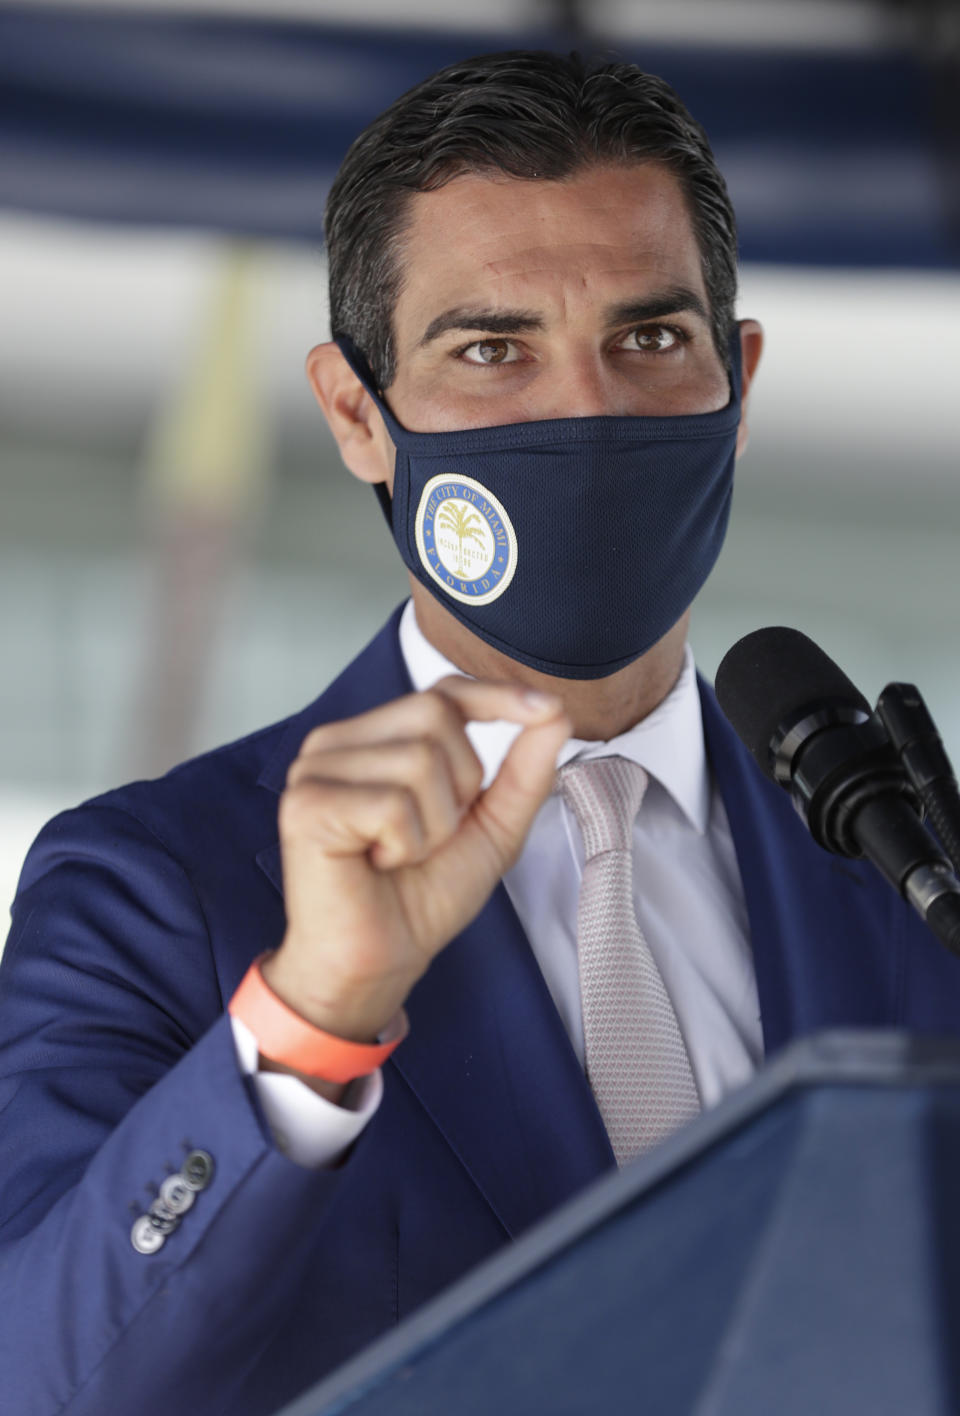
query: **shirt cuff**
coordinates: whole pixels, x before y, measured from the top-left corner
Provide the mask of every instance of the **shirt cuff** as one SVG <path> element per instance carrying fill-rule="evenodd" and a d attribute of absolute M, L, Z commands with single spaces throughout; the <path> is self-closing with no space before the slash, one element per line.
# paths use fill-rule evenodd
<path fill-rule="evenodd" d="M 314 1091 L 299 1078 L 289 1074 L 259 1071 L 259 1044 L 250 1029 L 237 1018 L 230 1017 L 239 1068 L 243 1075 L 250 1077 L 277 1148 L 294 1163 L 305 1168 L 317 1169 L 331 1167 L 356 1140 L 378 1108 L 384 1090 L 380 1070 L 350 1082 L 339 1104 L 332 1103 Z"/>

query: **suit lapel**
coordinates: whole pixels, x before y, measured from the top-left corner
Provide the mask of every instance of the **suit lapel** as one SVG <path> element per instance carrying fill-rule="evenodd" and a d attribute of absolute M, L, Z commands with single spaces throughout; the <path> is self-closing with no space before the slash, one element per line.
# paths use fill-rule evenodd
<path fill-rule="evenodd" d="M 510 1234 L 514 1236 L 615 1163 L 596 1104 L 505 889 L 500 885 L 475 921 L 437 957 L 409 998 L 410 1037 L 394 1055 L 393 1063 L 433 1118 Z"/>
<path fill-rule="evenodd" d="M 866 938 L 876 913 L 864 908 L 877 894 L 868 888 L 870 868 L 861 862 L 839 859 L 812 843 L 786 793 L 763 778 L 722 713 L 711 689 L 701 680 L 700 687 L 707 752 L 727 811 L 739 865 L 749 917 L 765 1047 L 768 1056 L 794 1037 L 827 1027 L 889 1025 L 902 960 L 878 938 Z"/>
<path fill-rule="evenodd" d="M 407 1004 L 411 1033 L 389 1061 L 418 1098 L 511 1236 L 517 1234 L 615 1163 L 600 1115 L 525 935 L 503 887 L 499 886 L 474 922 L 443 950 L 411 993 Z M 396 638 L 399 610 L 381 633 L 315 704 L 293 720 L 259 782 L 276 793 L 282 790 L 289 765 L 312 726 L 354 715 L 412 690 Z M 274 840 L 256 855 L 258 864 L 281 891 L 280 848 Z"/>

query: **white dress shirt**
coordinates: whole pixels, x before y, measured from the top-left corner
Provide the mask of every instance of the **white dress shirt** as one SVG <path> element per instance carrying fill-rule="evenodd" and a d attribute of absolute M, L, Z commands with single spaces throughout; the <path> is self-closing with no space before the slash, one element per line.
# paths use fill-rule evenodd
<path fill-rule="evenodd" d="M 707 765 L 693 657 L 688 646 L 679 679 L 667 698 L 640 724 L 608 742 L 567 741 L 557 763 L 618 754 L 639 762 L 651 779 L 634 827 L 634 887 L 637 918 L 673 1002 L 703 1104 L 708 1107 L 749 1078 L 762 1057 L 762 1034 L 745 903 L 727 818 Z M 520 857 L 503 882 L 535 955 L 560 1016 L 582 1064 L 584 1052 L 576 941 L 577 902 L 584 851 L 576 818 L 559 795 L 553 795 L 538 812 Z M 292 1075 L 257 1072 L 257 1041 L 243 1024 L 232 1020 L 241 1071 L 250 1074 L 278 1146 L 300 1165 L 329 1165 L 355 1140 L 378 1106 L 383 1089 L 379 1071 L 351 1085 L 343 1106 L 332 1105 Z M 400 647 L 415 690 L 421 691 L 458 670 L 422 636 L 410 601 L 400 620 Z M 483 765 L 485 785 L 493 779 L 520 728 L 498 722 L 468 724 L 467 733 Z"/>

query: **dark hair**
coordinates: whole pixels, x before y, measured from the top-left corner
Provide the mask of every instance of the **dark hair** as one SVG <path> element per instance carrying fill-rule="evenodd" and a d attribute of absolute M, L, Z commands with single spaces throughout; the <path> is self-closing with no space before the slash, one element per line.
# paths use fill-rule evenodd
<path fill-rule="evenodd" d="M 715 344 L 726 364 L 737 280 L 735 214 L 705 134 L 667 82 L 625 62 L 590 64 L 576 54 L 562 56 L 543 51 L 514 51 L 481 56 L 449 66 L 405 93 L 359 135 L 350 148 L 329 193 L 325 215 L 332 335 L 347 335 L 365 355 L 382 390 L 396 377 L 393 313 L 402 282 L 402 245 L 411 194 L 436 189 L 463 173 L 494 171 L 525 179 L 562 179 L 591 164 L 656 161 L 678 176 L 700 252 Z"/>

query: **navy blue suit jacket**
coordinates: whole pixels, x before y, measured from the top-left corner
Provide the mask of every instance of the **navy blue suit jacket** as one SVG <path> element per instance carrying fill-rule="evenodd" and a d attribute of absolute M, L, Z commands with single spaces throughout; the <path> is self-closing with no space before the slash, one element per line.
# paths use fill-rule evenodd
<path fill-rule="evenodd" d="M 0 1378 L 7 1416 L 164 1416 L 183 1407 L 240 1416 L 270 1412 L 611 1167 L 613 1159 L 598 1111 L 525 937 L 501 886 L 472 925 L 443 951 L 409 997 L 410 1035 L 385 1067 L 383 1105 L 339 1169 L 317 1172 L 296 1167 L 274 1147 L 250 1086 L 239 1074 L 225 1005 L 255 954 L 280 942 L 284 928 L 276 812 L 287 768 L 312 725 L 361 712 L 410 689 L 397 643 L 396 617 L 318 701 L 290 720 L 184 765 L 159 781 L 125 786 L 52 821 L 26 862 L 0 976 Z M 707 752 L 729 816 L 746 894 L 767 1053 L 803 1033 L 834 1025 L 894 1025 L 941 1033 L 960 1031 L 960 969 L 868 867 L 830 857 L 810 841 L 785 796 L 763 780 L 702 685 Z M 158 1253 L 144 1257 L 129 1242 L 132 1220 L 194 1146 L 214 1156 L 215 1177 Z"/>

